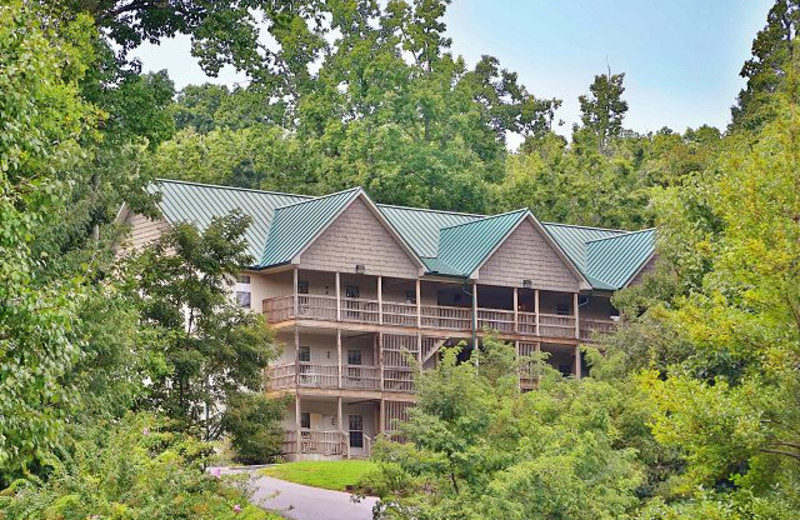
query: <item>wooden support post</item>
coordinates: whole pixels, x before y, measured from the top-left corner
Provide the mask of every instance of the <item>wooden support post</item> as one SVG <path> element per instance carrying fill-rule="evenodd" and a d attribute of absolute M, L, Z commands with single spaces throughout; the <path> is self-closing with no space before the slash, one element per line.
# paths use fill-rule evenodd
<path fill-rule="evenodd" d="M 293 270 L 293 318 L 297 319 L 299 312 L 299 297 L 298 293 L 299 279 L 299 269 L 295 266 Z"/>
<path fill-rule="evenodd" d="M 337 396 L 337 428 L 339 431 L 344 432 L 343 417 L 343 413 L 342 398 L 341 396 Z"/>
<path fill-rule="evenodd" d="M 377 279 L 377 290 L 378 310 L 379 324 L 382 325 L 383 323 L 383 307 L 382 302 L 383 304 L 382 295 L 382 276 L 378 274 Z"/>
<path fill-rule="evenodd" d="M 298 456 L 301 454 L 301 408 L 300 395 L 296 393 L 295 402 L 296 428 L 296 452 Z"/>
<path fill-rule="evenodd" d="M 478 294 L 477 283 L 473 281 L 472 288 L 472 306 L 473 316 L 472 320 L 473 322 L 472 326 L 473 330 L 473 346 L 475 357 L 475 363 L 477 367 L 479 365 L 478 346 L 477 331 L 478 333 Z"/>
<path fill-rule="evenodd" d="M 336 303 L 336 320 L 341 322 L 341 289 L 340 274 L 337 270 L 335 273 L 335 281 Z"/>
<path fill-rule="evenodd" d="M 514 325 L 513 323 L 514 328 L 513 329 L 514 333 L 518 333 L 519 329 L 518 322 L 518 309 L 519 305 L 518 304 L 519 300 L 518 295 L 518 288 L 514 287 L 513 290 L 513 317 Z"/>
<path fill-rule="evenodd" d="M 423 356 L 422 349 L 422 333 L 418 331 L 417 338 L 417 346 L 418 350 L 417 359 L 419 364 L 420 372 L 422 369 L 422 360 L 423 362 L 422 354 Z"/>
<path fill-rule="evenodd" d="M 422 324 L 421 315 L 421 279 L 416 279 L 415 287 L 416 297 L 417 322 L 417 327 L 421 329 L 421 322 Z"/>
<path fill-rule="evenodd" d="M 517 375 L 518 389 L 521 393 L 522 387 L 521 381 L 522 375 L 522 369 L 520 361 L 521 356 L 520 353 L 520 345 L 518 340 L 514 340 L 515 348 L 515 352 L 517 363 Z M 516 288 L 515 291 L 516 293 Z"/>
<path fill-rule="evenodd" d="M 535 333 L 538 337 L 540 334 L 540 297 L 539 290 L 535 288 L 534 293 L 534 302 L 535 324 Z"/>
<path fill-rule="evenodd" d="M 384 367 L 383 341 L 383 334 L 379 332 L 377 336 L 378 356 L 378 361 L 380 381 L 380 390 L 385 392 L 384 379 Z"/>
<path fill-rule="evenodd" d="M 337 328 L 336 332 L 337 348 L 337 364 L 338 368 L 337 372 L 338 382 L 338 388 L 342 388 L 342 374 L 343 370 L 342 367 L 342 344 L 341 329 Z"/>
<path fill-rule="evenodd" d="M 380 404 L 379 417 L 380 427 L 380 431 L 382 434 L 385 430 L 385 419 L 386 421 L 385 412 L 385 400 L 381 397 Z"/>
<path fill-rule="evenodd" d="M 575 335 L 576 339 L 580 340 L 580 336 L 579 305 L 579 294 L 574 292 L 573 296 L 573 300 L 575 323 Z"/>
<path fill-rule="evenodd" d="M 581 373 L 582 369 L 581 364 L 581 349 L 580 344 L 575 346 L 575 373 L 576 379 L 580 380 L 582 375 Z"/>
<path fill-rule="evenodd" d="M 299 326 L 295 323 L 294 330 L 294 335 L 295 357 L 295 387 L 299 388 L 300 365 L 299 354 L 300 341 L 299 336 Z"/>

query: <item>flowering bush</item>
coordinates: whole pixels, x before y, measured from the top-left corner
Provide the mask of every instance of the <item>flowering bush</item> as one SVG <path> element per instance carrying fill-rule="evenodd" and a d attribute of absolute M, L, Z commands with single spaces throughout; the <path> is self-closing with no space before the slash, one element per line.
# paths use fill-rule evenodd
<path fill-rule="evenodd" d="M 201 465 L 210 451 L 208 445 L 186 436 L 167 431 L 153 416 L 132 414 L 120 421 L 102 423 L 77 429 L 75 443 L 56 465 L 47 480 L 18 480 L 0 495 L 0 520 L 30 519 L 57 520 L 171 520 L 181 519 L 204 520 L 271 520 L 279 517 L 248 504 L 243 482 L 205 473 Z"/>

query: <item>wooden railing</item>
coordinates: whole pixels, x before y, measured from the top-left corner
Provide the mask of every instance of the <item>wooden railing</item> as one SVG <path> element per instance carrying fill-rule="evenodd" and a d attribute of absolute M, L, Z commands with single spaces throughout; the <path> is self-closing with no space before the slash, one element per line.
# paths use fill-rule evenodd
<path fill-rule="evenodd" d="M 349 389 L 370 390 L 380 390 L 380 370 L 378 367 L 357 365 L 345 365 L 343 368 L 342 387 Z"/>
<path fill-rule="evenodd" d="M 582 319 L 580 321 L 580 339 L 584 341 L 591 341 L 596 334 L 600 334 L 611 333 L 617 328 L 618 324 L 617 322 L 608 320 Z"/>
<path fill-rule="evenodd" d="M 383 369 L 384 391 L 389 391 L 410 393 L 414 391 L 413 368 L 395 367 L 386 367 Z"/>
<path fill-rule="evenodd" d="M 295 378 L 296 368 L 294 363 L 289 363 L 285 364 L 268 366 L 266 375 L 267 379 L 266 383 L 269 390 L 280 390 L 292 388 L 295 386 Z"/>
<path fill-rule="evenodd" d="M 472 309 L 468 307 L 457 307 L 434 305 L 421 305 L 421 324 L 423 328 L 427 328 L 443 330 L 456 330 L 458 331 L 471 330 L 472 326 Z"/>
<path fill-rule="evenodd" d="M 323 431 L 313 430 L 300 430 L 299 454 L 316 454 L 328 456 L 348 456 L 349 452 L 349 447 L 348 436 L 346 432 L 338 430 Z M 293 429 L 285 430 L 284 440 L 282 444 L 282 450 L 284 454 L 289 454 L 298 453 L 297 430 Z"/>
<path fill-rule="evenodd" d="M 409 327 L 417 327 L 417 304 L 393 302 L 387 302 L 383 301 L 383 321 L 385 324 Z"/>
<path fill-rule="evenodd" d="M 337 365 L 328 365 L 314 364 L 301 362 L 299 365 L 298 384 L 301 387 L 316 388 L 337 388 L 339 384 L 339 370 Z"/>
<path fill-rule="evenodd" d="M 478 328 L 481 329 L 487 328 L 502 333 L 511 333 L 515 332 L 514 327 L 514 314 L 513 310 L 501 310 L 480 308 L 477 310 Z"/>
<path fill-rule="evenodd" d="M 380 302 L 376 300 L 355 298 L 343 298 L 337 312 L 337 304 L 335 296 L 301 294 L 296 297 L 290 295 L 265 299 L 262 303 L 263 312 L 271 323 L 297 318 L 337 321 L 337 314 L 342 322 L 366 324 L 380 324 L 408 327 L 416 327 L 418 323 L 426 329 L 466 332 L 472 330 L 473 324 L 472 308 L 436 305 L 420 305 L 396 302 Z M 505 334 L 537 335 L 537 315 L 532 312 L 518 311 L 515 316 L 514 310 L 479 308 L 477 312 L 478 329 L 487 328 Z M 547 338 L 576 338 L 575 317 L 543 313 L 538 314 L 538 335 Z M 580 340 L 591 341 L 595 333 L 606 333 L 614 330 L 616 322 L 609 320 L 580 319 Z"/>
<path fill-rule="evenodd" d="M 565 316 L 539 313 L 539 335 L 543 337 L 564 338 L 575 338 L 576 334 L 575 323 L 575 316 Z"/>
<path fill-rule="evenodd" d="M 361 323 L 379 323 L 379 302 L 376 300 L 371 300 L 352 298 L 343 298 L 340 312 L 342 321 Z"/>

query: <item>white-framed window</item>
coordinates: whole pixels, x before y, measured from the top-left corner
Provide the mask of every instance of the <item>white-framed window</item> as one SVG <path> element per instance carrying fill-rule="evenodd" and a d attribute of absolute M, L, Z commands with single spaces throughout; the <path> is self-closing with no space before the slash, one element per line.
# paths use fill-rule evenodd
<path fill-rule="evenodd" d="M 311 354 L 309 346 L 299 346 L 298 357 L 299 362 L 308 363 L 311 361 Z"/>
<path fill-rule="evenodd" d="M 237 277 L 235 291 L 236 301 L 240 308 L 251 309 L 251 276 L 246 274 L 241 274 Z"/>

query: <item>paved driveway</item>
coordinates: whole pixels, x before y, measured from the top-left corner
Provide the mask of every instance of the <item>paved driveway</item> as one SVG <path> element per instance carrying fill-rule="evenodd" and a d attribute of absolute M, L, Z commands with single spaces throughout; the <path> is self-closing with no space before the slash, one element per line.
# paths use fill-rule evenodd
<path fill-rule="evenodd" d="M 358 503 L 353 502 L 349 493 L 326 490 L 293 483 L 269 477 L 255 475 L 251 483 L 255 489 L 251 502 L 257 505 L 273 510 L 286 517 L 295 520 L 372 520 L 372 508 L 378 499 L 372 498 L 367 498 Z"/>

